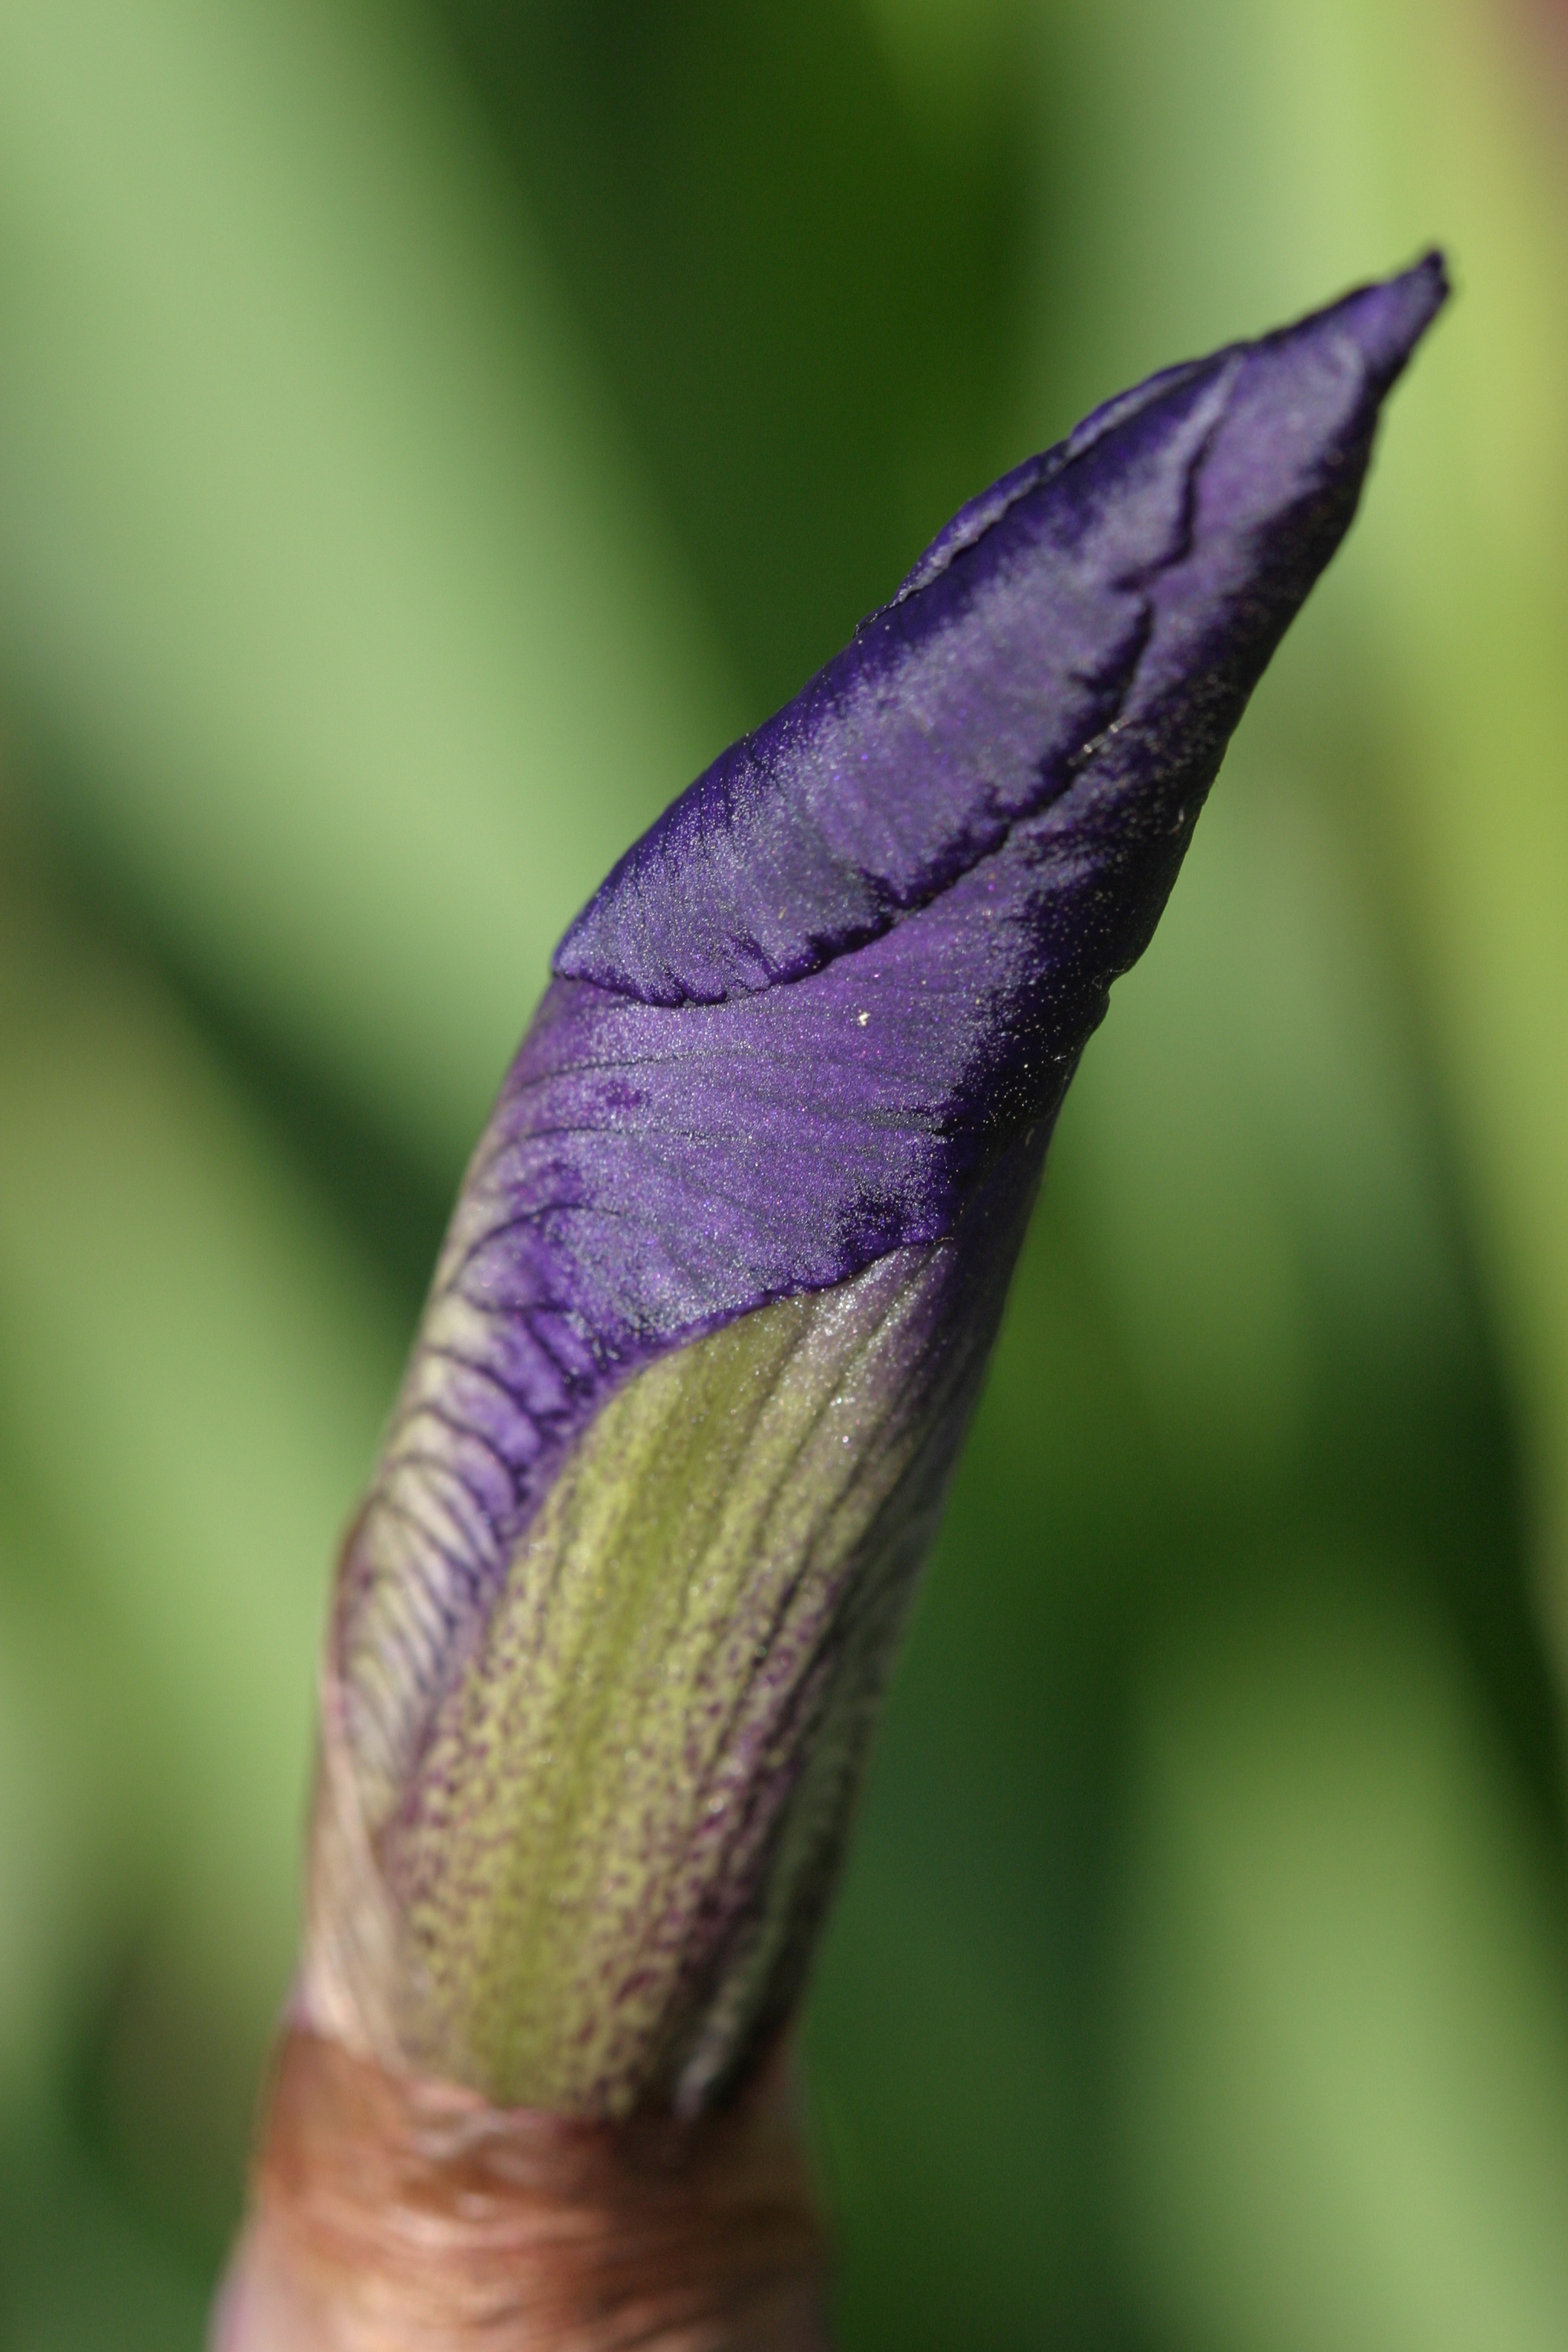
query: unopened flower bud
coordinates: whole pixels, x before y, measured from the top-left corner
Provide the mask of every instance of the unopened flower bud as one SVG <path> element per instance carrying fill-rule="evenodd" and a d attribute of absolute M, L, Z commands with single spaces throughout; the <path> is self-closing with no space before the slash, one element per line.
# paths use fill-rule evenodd
<path fill-rule="evenodd" d="M 308 1938 L 296 2021 L 391 2080 L 437 2082 L 493 2110 L 529 2108 L 594 2129 L 630 2117 L 700 2118 L 741 2086 L 792 2009 L 831 1882 L 892 1650 L 981 1380 L 1058 1109 L 1110 989 L 1151 938 L 1230 735 L 1264 665 L 1352 520 L 1382 401 L 1447 291 L 1437 257 L 1274 335 L 1166 372 L 1106 405 L 959 513 L 892 598 L 783 711 L 721 757 L 631 849 L 574 923 L 464 1183 L 377 1473 L 344 1552 L 328 1642 Z"/>

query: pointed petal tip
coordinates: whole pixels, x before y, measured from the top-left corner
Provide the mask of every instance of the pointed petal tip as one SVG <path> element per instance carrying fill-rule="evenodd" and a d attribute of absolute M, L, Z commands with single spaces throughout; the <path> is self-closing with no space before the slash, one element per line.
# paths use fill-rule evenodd
<path fill-rule="evenodd" d="M 1357 289 L 1304 324 L 1310 328 L 1320 324 L 1350 333 L 1359 348 L 1380 397 L 1392 387 L 1451 290 L 1445 254 L 1434 246 L 1405 271 Z"/>

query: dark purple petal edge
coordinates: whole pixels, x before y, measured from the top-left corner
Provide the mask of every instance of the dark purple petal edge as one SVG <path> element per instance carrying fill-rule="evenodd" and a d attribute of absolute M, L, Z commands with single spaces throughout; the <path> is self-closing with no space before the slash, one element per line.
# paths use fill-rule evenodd
<path fill-rule="evenodd" d="M 1048 808 L 1096 759 L 1111 727 L 1198 731 L 1177 753 L 1200 781 L 1287 623 L 1341 536 L 1353 509 L 1379 403 L 1445 290 L 1441 260 L 1431 255 L 1400 280 L 1363 289 L 1293 328 L 1160 374 L 1095 412 L 1061 445 L 1015 470 L 960 512 L 887 604 L 785 709 L 723 754 L 625 856 L 563 940 L 553 969 L 656 1004 L 711 1003 L 800 978 L 884 933 L 1004 846 L 1015 824 Z"/>

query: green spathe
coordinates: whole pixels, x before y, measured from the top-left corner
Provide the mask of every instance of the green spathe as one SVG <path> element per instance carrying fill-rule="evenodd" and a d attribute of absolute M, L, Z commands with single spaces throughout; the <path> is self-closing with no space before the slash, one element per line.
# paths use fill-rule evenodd
<path fill-rule="evenodd" d="M 706 2104 L 790 2005 L 826 1893 L 892 1650 L 988 1349 L 1011 1250 L 978 1282 L 971 1316 L 940 1312 L 971 1253 L 954 1242 L 892 1254 L 847 1284 L 776 1302 L 649 1366 L 627 1383 L 591 1425 L 516 1551 L 480 1646 L 438 1716 L 420 1773 L 423 1802 L 387 1828 L 365 1885 L 357 1948 L 342 1935 L 342 1853 L 308 1969 L 308 2005 L 388 2061 L 471 2084 L 496 2103 L 612 2117 L 658 2095 L 689 2111 Z M 323 1816 L 342 1801 L 329 1736 Z"/>

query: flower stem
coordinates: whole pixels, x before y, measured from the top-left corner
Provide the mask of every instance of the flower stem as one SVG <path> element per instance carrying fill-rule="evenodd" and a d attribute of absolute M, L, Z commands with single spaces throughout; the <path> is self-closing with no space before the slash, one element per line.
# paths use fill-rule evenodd
<path fill-rule="evenodd" d="M 393 2075 L 333 2042 L 296 2028 L 288 2031 L 278 2055 L 252 2189 L 251 2209 L 216 2315 L 213 2352 L 823 2352 L 821 2240 L 779 2064 L 742 2100 L 690 2124 L 655 2115 L 619 2124 L 579 2124 L 534 2109 L 496 2109 L 459 2085 Z"/>

